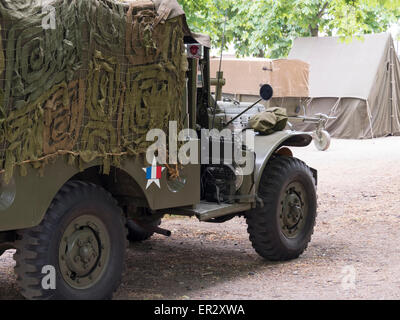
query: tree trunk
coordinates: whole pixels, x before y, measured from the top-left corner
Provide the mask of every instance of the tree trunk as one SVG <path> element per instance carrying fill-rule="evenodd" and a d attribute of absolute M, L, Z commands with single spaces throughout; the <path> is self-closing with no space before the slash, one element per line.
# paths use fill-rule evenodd
<path fill-rule="evenodd" d="M 314 28 L 310 26 L 310 32 L 312 37 L 318 37 L 319 35 L 319 27 L 317 26 Z"/>
<path fill-rule="evenodd" d="M 329 1 L 326 1 L 323 5 L 321 9 L 318 13 L 316 17 L 316 22 L 320 20 L 324 14 L 329 5 Z M 312 37 L 318 37 L 319 35 L 319 27 L 318 23 L 313 27 L 312 23 L 311 25 L 310 23 L 309 29 Z"/>
<path fill-rule="evenodd" d="M 258 54 L 256 54 L 256 57 L 261 58 L 265 58 L 265 51 L 263 50 L 259 50 Z"/>

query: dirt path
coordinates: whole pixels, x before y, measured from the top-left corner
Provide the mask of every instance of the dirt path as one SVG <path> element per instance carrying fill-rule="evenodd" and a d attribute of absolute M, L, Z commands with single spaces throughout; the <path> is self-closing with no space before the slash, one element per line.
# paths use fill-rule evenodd
<path fill-rule="evenodd" d="M 149 241 L 131 246 L 128 252 L 127 267 L 122 286 L 115 296 L 116 299 L 347 299 L 400 299 L 400 137 L 366 141 L 333 141 L 331 149 L 325 153 L 317 152 L 313 146 L 294 150 L 295 155 L 319 170 L 319 216 L 313 239 L 306 253 L 299 260 L 283 263 L 264 262 L 253 250 L 249 242 L 244 220 L 237 218 L 225 224 L 217 225 L 198 222 L 194 219 L 171 219 L 164 221 L 163 227 L 174 231 L 171 238 L 156 236 Z M 20 299 L 12 272 L 12 250 L 0 257 L 0 299 Z"/>

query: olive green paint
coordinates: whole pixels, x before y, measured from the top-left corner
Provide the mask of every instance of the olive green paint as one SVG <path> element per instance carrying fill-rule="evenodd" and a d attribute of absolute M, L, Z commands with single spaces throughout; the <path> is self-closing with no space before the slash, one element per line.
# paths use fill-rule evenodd
<path fill-rule="evenodd" d="M 63 185 L 75 175 L 79 173 L 80 169 L 84 170 L 94 166 L 102 166 L 101 158 L 89 163 L 84 163 L 81 169 L 74 165 L 67 165 L 68 160 L 63 157 L 58 157 L 54 162 L 50 162 L 44 167 L 42 176 L 40 176 L 38 171 L 34 168 L 30 166 L 27 167 L 27 173 L 25 177 L 15 173 L 14 177 L 16 188 L 16 196 L 12 206 L 4 210 L 0 210 L 0 231 L 14 230 L 28 228 L 40 224 L 47 210 L 56 194 Z M 178 193 L 170 190 L 167 184 L 168 175 L 165 172 L 160 182 L 161 189 L 153 185 L 148 189 L 146 189 L 147 180 L 143 169 L 149 165 L 141 156 L 136 157 L 121 158 L 121 170 L 125 171 L 137 184 L 141 188 L 150 209 L 155 210 L 177 207 L 181 207 L 190 205 L 200 202 L 200 165 L 190 165 L 185 167 L 181 173 L 191 179 L 188 179 L 184 189 Z M 6 187 L 2 184 L 2 188 Z"/>

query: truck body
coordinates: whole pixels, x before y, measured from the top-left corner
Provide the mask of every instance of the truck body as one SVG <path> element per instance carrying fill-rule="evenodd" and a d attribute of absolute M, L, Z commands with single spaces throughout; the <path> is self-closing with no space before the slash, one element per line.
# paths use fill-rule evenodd
<path fill-rule="evenodd" d="M 16 248 L 18 282 L 26 298 L 83 299 L 102 299 L 111 297 L 120 280 L 126 240 L 137 241 L 148 239 L 153 233 L 171 234 L 158 226 L 165 214 L 196 216 L 202 222 L 223 222 L 237 216 L 246 217 L 253 245 L 259 254 L 271 260 L 285 260 L 295 258 L 303 252 L 310 240 L 315 221 L 317 172 L 293 157 L 288 147 L 305 147 L 313 140 L 309 134 L 287 130 L 267 135 L 255 133 L 252 148 L 239 147 L 254 160 L 254 170 L 244 173 L 240 165 L 234 162 L 226 166 L 222 158 L 213 163 L 213 154 L 209 155 L 210 163 L 171 163 L 171 130 L 201 134 L 202 130 L 223 130 L 228 122 L 241 111 L 225 112 L 211 94 L 210 55 L 209 37 L 192 33 L 187 25 L 184 13 L 177 2 L 164 0 L 119 2 L 110 0 L 47 1 L 43 8 L 40 1 L 33 0 L 25 2 L 1 1 L 0 8 L 4 49 L 0 47 L 0 70 L 3 74 L 2 89 L 3 98 L 1 132 L 2 137 L 0 199 L 0 254 L 8 248 Z M 147 137 L 152 128 L 167 132 L 168 150 L 165 164 L 159 158 L 147 159 L 148 150 L 155 141 Z M 57 290 L 43 288 L 41 270 L 46 266 L 53 267 L 56 272 Z M 254 230 L 267 223 L 272 226 L 270 244 L 273 248 L 262 247 L 263 238 L 260 232 Z M 198 159 L 202 158 L 202 140 L 186 136 L 176 143 L 178 147 L 189 142 L 199 150 Z M 208 137 L 209 141 L 222 143 L 219 137 Z M 239 125 L 240 136 L 246 131 L 246 126 Z M 250 110 L 242 116 L 248 119 L 254 111 Z M 280 183 L 277 187 L 267 185 L 274 180 Z"/>

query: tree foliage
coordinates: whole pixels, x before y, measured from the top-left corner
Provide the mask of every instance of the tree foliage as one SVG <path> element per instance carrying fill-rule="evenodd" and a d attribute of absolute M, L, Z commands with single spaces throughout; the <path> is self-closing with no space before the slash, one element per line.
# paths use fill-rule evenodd
<path fill-rule="evenodd" d="M 271 58 L 284 57 L 288 54 L 294 38 L 303 36 L 336 35 L 348 41 L 352 36 L 372 33 L 383 32 L 400 17 L 400 0 L 283 0 L 179 0 L 188 16 L 188 22 L 194 31 L 207 33 L 212 37 L 214 46 L 221 46 L 222 30 L 226 18 L 226 30 L 225 35 L 226 43 L 233 43 L 239 56 L 252 55 Z"/>

